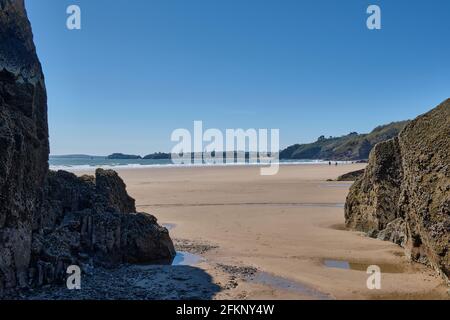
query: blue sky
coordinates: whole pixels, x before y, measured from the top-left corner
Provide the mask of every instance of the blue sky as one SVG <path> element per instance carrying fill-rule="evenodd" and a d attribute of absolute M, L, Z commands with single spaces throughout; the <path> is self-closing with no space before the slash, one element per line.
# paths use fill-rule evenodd
<path fill-rule="evenodd" d="M 414 117 L 425 112 L 450 96 L 450 2 L 446 0 L 420 1 L 296 0 L 26 0 L 28 13 L 32 23 L 37 49 L 45 72 L 49 101 L 51 154 L 83 153 L 100 155 L 118 152 L 145 154 L 156 151 L 169 151 L 175 144 L 169 140 L 171 132 L 178 128 L 192 129 L 194 120 L 203 120 L 205 128 L 280 128 L 281 146 L 316 140 L 321 134 L 337 136 L 354 131 L 366 133 L 378 125 Z M 80 5 L 82 12 L 82 30 L 69 31 L 66 27 L 66 8 L 72 4 Z M 366 29 L 366 9 L 371 4 L 380 5 L 382 12 L 382 30 L 373 31 Z"/>

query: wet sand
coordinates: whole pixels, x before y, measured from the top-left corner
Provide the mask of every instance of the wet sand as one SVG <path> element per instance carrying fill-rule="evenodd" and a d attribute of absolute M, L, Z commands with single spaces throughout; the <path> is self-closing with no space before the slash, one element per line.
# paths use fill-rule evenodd
<path fill-rule="evenodd" d="M 195 267 L 207 273 L 213 283 L 221 288 L 212 297 L 219 299 L 415 299 L 448 299 L 447 289 L 442 280 L 430 270 L 418 264 L 411 264 L 404 256 L 401 248 L 391 243 L 369 238 L 360 233 L 344 230 L 344 204 L 350 183 L 326 181 L 348 172 L 364 168 L 364 164 L 350 164 L 338 166 L 316 165 L 294 165 L 282 166 L 276 176 L 261 176 L 258 167 L 153 168 L 117 170 L 127 185 L 128 191 L 136 200 L 138 211 L 148 212 L 156 216 L 161 223 L 167 226 L 178 250 L 197 255 L 202 259 L 191 258 Z M 368 275 L 365 270 L 368 265 L 379 265 L 382 272 L 381 290 L 369 290 L 366 285 Z M 80 174 L 93 172 L 75 172 Z"/>

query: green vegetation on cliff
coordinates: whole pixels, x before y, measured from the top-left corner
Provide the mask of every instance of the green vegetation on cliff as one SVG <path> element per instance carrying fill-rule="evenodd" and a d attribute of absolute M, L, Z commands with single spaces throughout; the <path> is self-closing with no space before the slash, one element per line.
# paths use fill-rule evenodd
<path fill-rule="evenodd" d="M 357 160 L 368 159 L 370 152 L 376 144 L 390 139 L 398 135 L 400 131 L 404 128 L 408 121 L 403 121 L 399 122 L 395 122 L 375 128 L 370 134 L 360 134 L 353 132 L 347 135 L 339 137 L 331 137 L 327 138 L 324 136 L 319 137 L 316 142 L 307 144 L 299 144 L 293 145 L 285 149 L 280 152 L 280 159 L 311 159 L 334 160 Z"/>
<path fill-rule="evenodd" d="M 143 158 L 139 155 L 132 155 L 120 153 L 114 153 L 108 156 L 107 155 L 107 159 L 141 159 Z"/>

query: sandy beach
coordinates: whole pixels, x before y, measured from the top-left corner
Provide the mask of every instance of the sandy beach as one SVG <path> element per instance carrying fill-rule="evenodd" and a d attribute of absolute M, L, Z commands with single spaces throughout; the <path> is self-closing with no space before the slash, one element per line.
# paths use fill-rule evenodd
<path fill-rule="evenodd" d="M 365 164 L 347 164 L 335 165 L 282 165 L 279 174 L 272 176 L 261 176 L 258 167 L 214 167 L 121 169 L 117 170 L 127 185 L 128 192 L 135 198 L 138 210 L 155 215 L 169 230 L 178 250 L 194 254 L 194 267 L 202 270 L 211 276 L 211 281 L 221 288 L 212 298 L 219 299 L 424 299 L 448 299 L 447 289 L 442 280 L 423 265 L 409 263 L 401 248 L 391 243 L 369 238 L 360 233 L 344 230 L 344 203 L 351 183 L 328 181 L 348 172 L 364 168 Z M 382 272 L 382 290 L 368 290 L 366 283 L 369 276 L 366 272 L 368 265 L 378 265 Z M 88 172 L 74 172 L 78 175 L 94 173 Z"/>

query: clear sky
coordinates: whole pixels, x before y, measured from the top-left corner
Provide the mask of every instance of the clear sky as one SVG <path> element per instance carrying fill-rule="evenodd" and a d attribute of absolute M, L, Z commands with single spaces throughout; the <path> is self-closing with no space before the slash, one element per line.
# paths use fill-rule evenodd
<path fill-rule="evenodd" d="M 37 48 L 45 72 L 49 101 L 51 154 L 83 153 L 101 155 L 117 152 L 144 154 L 159 151 L 170 151 L 174 144 L 169 138 L 173 130 L 179 128 L 192 129 L 194 120 L 203 120 L 205 128 L 280 128 L 281 146 L 314 141 L 322 134 L 337 136 L 354 131 L 366 133 L 378 125 L 414 117 L 425 112 L 450 96 L 450 0 L 417 1 L 407 0 L 383 1 L 341 0 L 115 0 L 26 0 Z M 371 4 L 380 5 L 382 12 L 382 30 L 368 30 L 366 26 L 366 9 Z M 66 8 L 72 4 L 80 5 L 82 12 L 82 30 L 66 29 Z"/>

